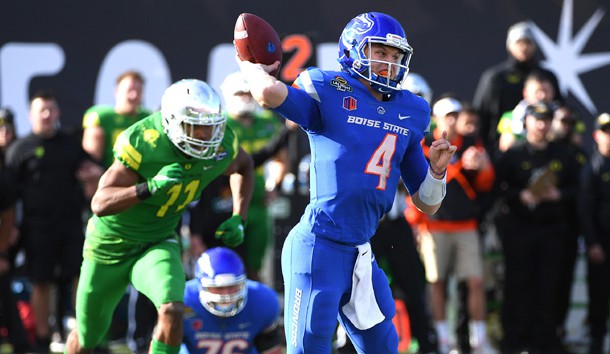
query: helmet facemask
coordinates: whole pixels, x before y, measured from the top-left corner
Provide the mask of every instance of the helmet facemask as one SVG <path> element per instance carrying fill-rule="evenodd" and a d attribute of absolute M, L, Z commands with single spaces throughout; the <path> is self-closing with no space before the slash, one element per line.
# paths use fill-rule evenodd
<path fill-rule="evenodd" d="M 215 156 L 223 139 L 226 125 L 226 117 L 221 114 L 198 113 L 193 107 L 185 107 L 184 114 L 179 117 L 175 114 L 167 120 L 166 133 L 175 146 L 184 153 L 192 157 L 203 159 L 210 159 Z M 196 129 L 204 129 L 206 137 L 210 138 L 202 139 L 197 138 Z"/>
<path fill-rule="evenodd" d="M 392 40 L 399 43 L 402 38 L 405 44 L 401 46 L 391 44 L 391 41 L 385 38 L 375 37 L 365 37 L 365 40 L 352 50 L 350 54 L 354 53 L 357 55 L 352 65 L 353 73 L 362 78 L 370 82 L 372 86 L 382 93 L 389 93 L 393 90 L 399 90 L 405 77 L 408 73 L 410 67 L 408 67 L 412 53 L 411 47 L 406 43 L 406 39 L 388 34 L 388 37 L 397 37 Z M 399 49 L 402 53 L 402 57 L 398 63 L 383 60 L 369 59 L 365 53 L 369 53 L 372 57 L 373 44 L 378 44 L 391 46 Z M 387 71 L 385 76 L 383 73 L 374 73 L 371 69 L 373 63 L 387 64 Z"/>
<path fill-rule="evenodd" d="M 246 276 L 242 275 L 236 277 L 232 274 L 218 274 L 213 279 L 205 278 L 200 278 L 200 286 L 199 299 L 203 306 L 211 313 L 220 317 L 230 317 L 235 315 L 242 310 L 246 303 L 247 299 Z M 229 288 L 233 291 L 226 292 Z"/>
<path fill-rule="evenodd" d="M 223 139 L 226 125 L 226 116 L 221 113 L 220 99 L 213 89 L 203 82 L 198 80 L 182 80 L 169 87 L 163 95 L 161 112 L 163 118 L 162 122 L 166 135 L 178 149 L 189 156 L 201 159 L 211 159 L 215 157 Z"/>

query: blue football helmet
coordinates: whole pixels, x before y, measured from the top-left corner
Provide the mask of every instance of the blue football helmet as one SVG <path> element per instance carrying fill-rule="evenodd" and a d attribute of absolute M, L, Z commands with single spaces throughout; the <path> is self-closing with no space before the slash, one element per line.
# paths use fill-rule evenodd
<path fill-rule="evenodd" d="M 350 21 L 344 29 L 339 40 L 339 56 L 338 60 L 344 70 L 354 76 L 363 78 L 370 82 L 372 87 L 384 94 L 400 89 L 402 82 L 409 70 L 409 64 L 413 51 L 407 40 L 404 30 L 397 20 L 386 14 L 376 12 L 362 13 Z M 368 59 L 365 54 L 365 50 L 369 48 L 374 43 L 398 48 L 403 54 L 399 63 Z M 383 76 L 373 73 L 370 69 L 373 62 L 388 64 L 388 74 Z"/>
<path fill-rule="evenodd" d="M 228 248 L 222 247 L 216 247 L 209 249 L 203 253 L 197 261 L 195 268 L 195 276 L 199 281 L 199 299 L 203 306 L 211 313 L 217 316 L 224 317 L 230 317 L 235 315 L 243 309 L 247 300 L 246 274 L 244 265 L 241 259 L 235 252 Z"/>

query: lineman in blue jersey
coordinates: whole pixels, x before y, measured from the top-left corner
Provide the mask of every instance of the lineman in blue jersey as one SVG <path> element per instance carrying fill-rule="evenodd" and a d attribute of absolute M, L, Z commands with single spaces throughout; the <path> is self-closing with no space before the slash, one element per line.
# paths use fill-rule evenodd
<path fill-rule="evenodd" d="M 282 250 L 282 269 L 285 285 L 285 329 L 288 353 L 330 353 L 332 336 L 338 319 L 346 330 L 358 353 L 397 353 L 398 336 L 391 322 L 395 308 L 387 279 L 374 260 L 368 241 L 374 233 L 382 216 L 390 210 L 401 176 L 417 208 L 428 214 L 436 212 L 445 194 L 445 175 L 446 167 L 456 148 L 445 139 L 446 134 L 432 144 L 429 164 L 425 159 L 420 143 L 428 129 L 430 108 L 425 100 L 401 88 L 401 83 L 407 73 L 412 50 L 401 25 L 393 18 L 385 14 L 372 12 L 359 15 L 347 24 L 339 39 L 339 60 L 343 71 L 325 71 L 312 67 L 301 73 L 291 88 L 268 74 L 279 66 L 279 61 L 269 66 L 237 60 L 255 98 L 260 104 L 301 125 L 308 134 L 311 150 L 310 201 L 300 221 L 288 235 Z"/>
<path fill-rule="evenodd" d="M 235 252 L 225 247 L 215 247 L 204 252 L 197 261 L 195 269 L 195 278 L 187 282 L 184 300 L 185 307 L 184 324 L 184 343 L 180 354 L 240 353 L 247 354 L 281 354 L 280 335 L 278 328 L 279 312 L 278 294 L 267 286 L 259 282 L 247 279 L 243 262 Z"/>

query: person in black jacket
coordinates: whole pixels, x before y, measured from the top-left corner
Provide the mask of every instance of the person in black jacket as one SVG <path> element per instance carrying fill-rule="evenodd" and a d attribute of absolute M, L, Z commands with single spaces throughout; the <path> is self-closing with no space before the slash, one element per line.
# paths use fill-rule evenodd
<path fill-rule="evenodd" d="M 556 331 L 556 296 L 562 276 L 561 265 L 565 260 L 565 238 L 569 236 L 570 213 L 576 198 L 580 166 L 574 150 L 561 143 L 549 141 L 546 136 L 550 128 L 553 112 L 543 103 L 527 107 L 525 120 L 526 130 L 526 139 L 518 142 L 500 156 L 496 166 L 496 179 L 500 200 L 499 214 L 496 221 L 498 233 L 502 242 L 505 259 L 505 277 L 502 322 L 504 333 L 502 349 L 506 353 L 527 350 L 544 353 L 563 353 Z"/>
<path fill-rule="evenodd" d="M 480 78 L 473 100 L 473 105 L 480 114 L 480 135 L 488 152 L 493 156 L 498 144 L 498 134 L 496 130 L 499 120 L 504 112 L 512 110 L 522 98 L 524 80 L 531 72 L 540 71 L 547 73 L 552 79 L 552 83 L 556 93 L 556 100 L 562 102 L 557 78 L 552 72 L 542 68 L 537 57 L 537 48 L 528 22 L 518 22 L 509 28 L 506 41 L 506 46 L 509 56 L 507 60 L 484 71 Z"/>
<path fill-rule="evenodd" d="M 82 213 L 85 201 L 84 186 L 96 183 L 102 173 L 102 168 L 94 163 L 90 156 L 82 148 L 80 142 L 73 136 L 59 129 L 60 112 L 57 100 L 49 90 L 35 94 L 30 102 L 30 121 L 32 125 L 32 132 L 10 145 L 6 155 L 6 168 L 16 182 L 18 197 L 22 203 L 22 218 L 20 229 L 26 251 L 28 276 L 32 282 L 31 304 L 36 321 L 37 349 L 40 352 L 48 352 L 50 343 L 51 329 L 49 324 L 51 284 L 69 285 L 76 286 L 79 275 L 83 241 L 84 242 Z"/>
<path fill-rule="evenodd" d="M 559 290 L 557 294 L 557 314 L 556 318 L 557 328 L 557 333 L 562 341 L 566 340 L 567 330 L 567 325 L 566 321 L 568 317 L 571 305 L 574 269 L 579 252 L 579 245 L 582 239 L 582 233 L 580 225 L 577 205 L 573 203 L 573 208 L 570 213 L 569 230 L 568 236 L 565 241 L 566 256 L 562 265 L 561 271 L 564 276 L 562 276 Z M 555 110 L 551 129 L 548 135 L 548 139 L 565 144 L 576 152 L 577 159 L 581 167 L 585 165 L 589 158 L 589 154 L 584 148 L 582 142 L 585 125 L 579 113 L 575 108 L 564 105 Z"/>
<path fill-rule="evenodd" d="M 597 148 L 588 164 L 582 170 L 578 200 L 578 208 L 581 225 L 587 247 L 588 263 L 587 280 L 589 297 L 588 310 L 588 318 L 591 339 L 589 350 L 590 354 L 601 354 L 603 350 L 604 338 L 608 330 L 607 323 L 609 310 L 610 290 L 610 262 L 608 258 L 610 254 L 610 120 L 610 114 L 604 112 L 596 120 L 596 129 L 593 135 Z"/>

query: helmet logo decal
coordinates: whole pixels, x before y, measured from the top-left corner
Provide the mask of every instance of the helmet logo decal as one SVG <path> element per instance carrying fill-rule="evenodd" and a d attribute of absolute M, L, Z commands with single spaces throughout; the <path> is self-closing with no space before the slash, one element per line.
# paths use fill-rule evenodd
<path fill-rule="evenodd" d="M 357 107 L 357 100 L 354 98 L 350 96 L 346 96 L 348 97 L 343 98 L 343 108 L 349 111 L 355 110 Z"/>
<path fill-rule="evenodd" d="M 339 91 L 346 92 L 353 92 L 353 88 L 349 85 L 345 79 L 339 76 L 334 77 L 336 78 L 330 80 L 330 85 L 334 87 Z"/>
<path fill-rule="evenodd" d="M 366 33 L 374 26 L 374 21 L 370 18 L 368 13 L 365 13 L 358 16 L 352 20 L 354 23 L 350 28 L 343 33 L 342 39 L 345 46 L 349 48 L 353 43 L 356 36 Z"/>

